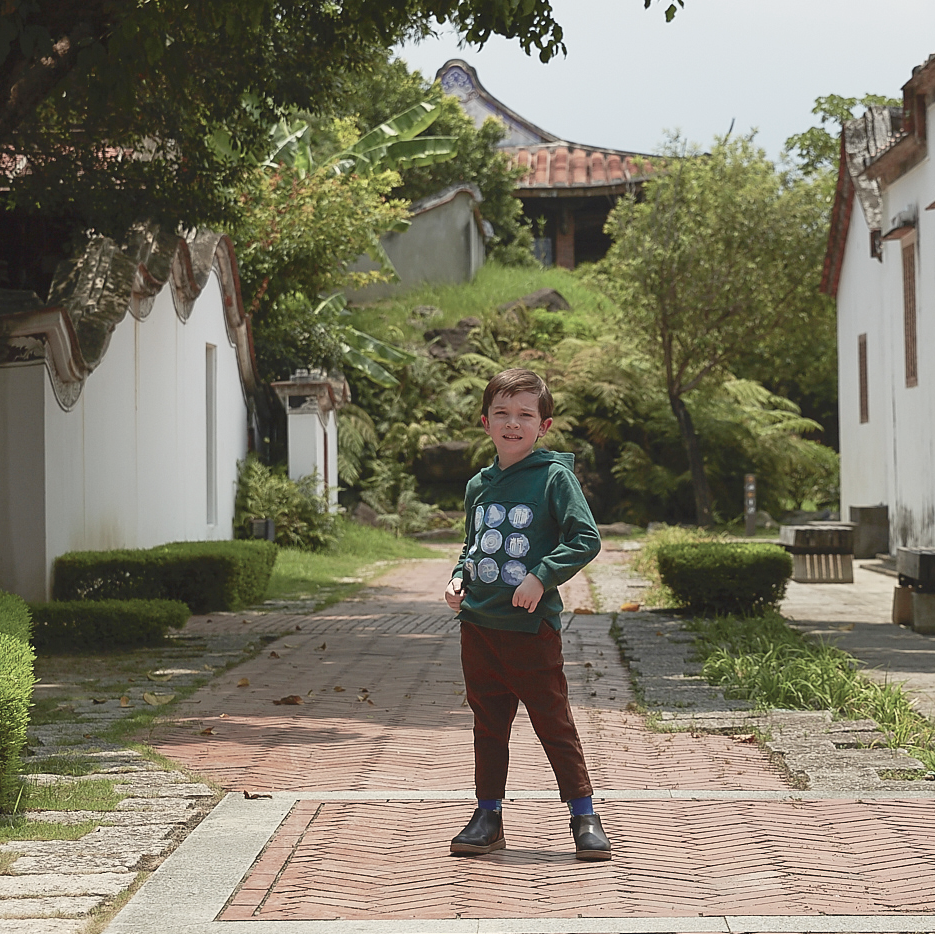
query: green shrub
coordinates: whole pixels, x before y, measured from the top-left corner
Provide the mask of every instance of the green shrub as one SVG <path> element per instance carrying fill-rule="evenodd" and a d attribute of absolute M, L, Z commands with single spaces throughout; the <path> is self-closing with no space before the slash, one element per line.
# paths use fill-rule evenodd
<path fill-rule="evenodd" d="M 57 558 L 54 567 L 53 599 L 57 601 L 78 600 L 177 600 L 187 604 L 193 614 L 237 609 L 258 602 L 264 598 L 278 549 L 271 541 L 250 541 L 198 542 L 171 543 L 146 550 L 124 550 L 104 552 L 71 552 Z"/>
<path fill-rule="evenodd" d="M 788 578 L 792 572 L 792 561 L 786 551 L 777 545 L 722 542 L 701 542 L 690 544 L 673 544 L 661 546 L 656 554 L 661 580 L 671 591 L 677 603 L 696 612 L 711 614 L 737 614 L 746 615 L 778 605 L 784 595 Z"/>
<path fill-rule="evenodd" d="M 640 550 L 636 554 L 632 563 L 633 569 L 650 583 L 642 598 L 647 606 L 666 607 L 677 605 L 678 601 L 670 589 L 661 580 L 658 564 L 658 551 L 666 545 L 719 541 L 724 537 L 703 529 L 661 524 L 652 531 L 641 544 Z"/>
<path fill-rule="evenodd" d="M 191 614 L 185 603 L 173 600 L 111 600 L 79 600 L 32 604 L 30 608 L 33 618 L 34 631 L 33 642 L 37 651 L 49 653 L 160 644 L 169 629 L 183 627 Z"/>
<path fill-rule="evenodd" d="M 20 787 L 19 775 L 21 768 L 20 753 L 25 743 L 34 678 L 33 667 L 35 655 L 29 642 L 30 624 L 28 608 L 20 598 L 0 592 L 0 810 L 8 811 L 15 807 Z"/>
<path fill-rule="evenodd" d="M 238 485 L 235 503 L 234 529 L 237 538 L 252 539 L 252 519 L 271 519 L 275 524 L 275 539 L 277 544 L 314 551 L 324 549 L 336 540 L 336 516 L 330 510 L 327 496 L 318 492 L 318 480 L 315 474 L 293 481 L 281 469 L 273 469 L 262 463 L 254 454 L 239 464 Z"/>

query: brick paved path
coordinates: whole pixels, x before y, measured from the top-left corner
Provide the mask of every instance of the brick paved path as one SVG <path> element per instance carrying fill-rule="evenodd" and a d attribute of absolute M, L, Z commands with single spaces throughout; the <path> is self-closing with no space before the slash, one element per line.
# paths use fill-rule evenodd
<path fill-rule="evenodd" d="M 571 696 L 602 816 L 615 848 L 614 861 L 595 865 L 575 862 L 566 813 L 554 790 L 554 780 L 522 709 L 515 725 L 505 825 L 508 849 L 479 859 L 449 858 L 446 845 L 472 811 L 471 713 L 465 705 L 458 661 L 457 625 L 439 598 L 450 565 L 444 561 L 409 565 L 358 598 L 313 616 L 267 619 L 266 628 L 293 631 L 252 662 L 237 668 L 191 697 L 180 720 L 158 738 L 158 750 L 235 792 L 169 861 L 111 927 L 117 933 L 147 934 L 138 919 L 158 900 L 161 885 L 206 920 L 200 927 L 189 919 L 178 931 L 271 931 L 284 921 L 289 931 L 412 931 L 423 931 L 788 930 L 932 930 L 907 917 L 935 912 L 935 859 L 932 834 L 935 802 L 922 800 L 860 802 L 795 792 L 757 746 L 730 736 L 654 732 L 627 706 L 634 698 L 608 633 L 609 617 L 576 615 L 564 636 Z M 220 890 L 185 903 L 177 881 L 189 842 L 199 865 L 216 858 Z M 890 926 L 852 926 L 847 916 L 890 916 Z M 272 801 L 245 801 L 242 792 L 272 794 Z M 273 703 L 290 694 L 303 698 L 298 706 Z M 638 927 L 670 917 L 677 926 Z"/>

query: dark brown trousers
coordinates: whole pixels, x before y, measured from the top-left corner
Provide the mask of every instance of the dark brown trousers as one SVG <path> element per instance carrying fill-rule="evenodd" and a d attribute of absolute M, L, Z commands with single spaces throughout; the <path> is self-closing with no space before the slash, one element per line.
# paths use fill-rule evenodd
<path fill-rule="evenodd" d="M 543 620 L 537 633 L 497 630 L 461 622 L 461 657 L 468 701 L 474 713 L 475 784 L 478 799 L 501 799 L 505 796 L 509 757 L 509 738 L 519 701 L 523 703 L 555 774 L 563 801 L 592 795 L 592 790 L 581 745 L 568 700 L 567 683 L 564 675 L 561 635 Z"/>

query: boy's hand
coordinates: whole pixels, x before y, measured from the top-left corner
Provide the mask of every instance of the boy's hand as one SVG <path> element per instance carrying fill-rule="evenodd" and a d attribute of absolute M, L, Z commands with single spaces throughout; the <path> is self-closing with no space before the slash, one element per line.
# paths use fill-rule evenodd
<path fill-rule="evenodd" d="M 458 611 L 465 596 L 462 579 L 458 578 L 453 578 L 449 583 L 445 592 L 445 598 L 447 603 L 453 610 Z"/>
<path fill-rule="evenodd" d="M 521 583 L 515 588 L 512 603 L 515 607 L 527 609 L 530 613 L 534 612 L 544 592 L 544 587 L 541 581 L 532 573 L 528 573 Z"/>

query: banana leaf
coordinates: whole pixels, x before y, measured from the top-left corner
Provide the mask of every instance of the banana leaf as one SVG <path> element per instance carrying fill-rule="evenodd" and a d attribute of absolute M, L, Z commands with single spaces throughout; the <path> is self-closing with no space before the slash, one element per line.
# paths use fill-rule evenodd
<path fill-rule="evenodd" d="M 361 154 L 392 139 L 409 140 L 421 133 L 435 121 L 441 112 L 439 100 L 430 98 L 391 118 L 384 123 L 370 131 L 346 151 L 350 153 Z"/>
<path fill-rule="evenodd" d="M 386 369 L 378 363 L 349 345 L 343 345 L 343 360 L 345 364 L 363 373 L 374 382 L 385 388 L 391 388 L 399 385 L 399 381 Z"/>
<path fill-rule="evenodd" d="M 419 137 L 414 139 L 387 141 L 356 154 L 355 170 L 360 174 L 366 171 L 380 171 L 388 169 L 400 170 L 412 167 L 426 166 L 450 160 L 457 154 L 457 137 Z"/>
<path fill-rule="evenodd" d="M 347 325 L 342 328 L 342 340 L 350 347 L 379 362 L 394 365 L 404 365 L 413 363 L 417 358 L 414 354 L 384 342 L 366 333 Z"/>

